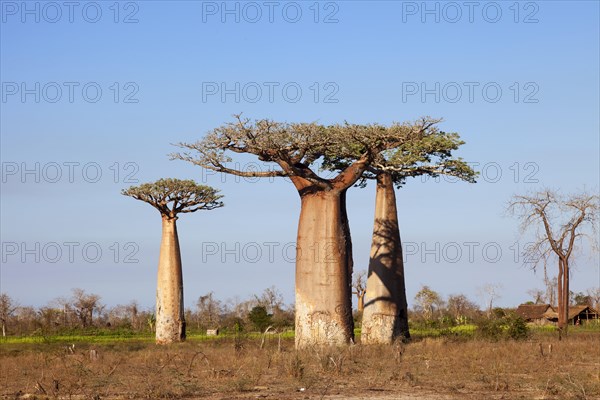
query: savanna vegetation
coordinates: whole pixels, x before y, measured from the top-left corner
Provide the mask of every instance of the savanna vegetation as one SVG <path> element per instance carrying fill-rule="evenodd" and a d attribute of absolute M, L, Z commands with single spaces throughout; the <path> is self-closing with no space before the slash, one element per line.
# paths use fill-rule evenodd
<path fill-rule="evenodd" d="M 357 398 L 402 399 L 406 392 L 427 399 L 464 398 L 532 399 L 590 399 L 600 397 L 599 355 L 598 343 L 600 325 L 592 323 L 571 328 L 569 339 L 559 341 L 556 326 L 529 327 L 509 309 L 494 308 L 490 314 L 461 293 L 445 297 L 425 285 L 417 294 L 409 314 L 412 339 L 408 342 L 398 341 L 391 345 L 361 345 L 361 314 L 355 310 L 357 346 L 315 346 L 295 350 L 293 307 L 286 306 L 278 290 L 273 286 L 246 300 L 218 300 L 214 292 L 201 295 L 195 305 L 184 310 L 189 332 L 185 342 L 163 346 L 154 343 L 155 320 L 152 309 L 143 311 L 136 302 L 112 307 L 103 306 L 101 296 L 75 289 L 70 297 L 57 299 L 44 307 L 20 306 L 4 294 L 0 302 L 9 312 L 6 321 L 6 335 L 0 342 L 1 398 L 36 398 L 41 399 L 80 398 L 84 399 L 159 398 L 219 399 L 244 398 L 300 399 L 309 398 Z M 588 305 L 595 300 L 593 296 L 576 293 L 571 297 Z M 219 328 L 218 336 L 207 336 L 207 329 Z"/>
<path fill-rule="evenodd" d="M 448 175 L 473 184 L 478 174 L 454 154 L 464 143 L 456 133 L 446 133 L 437 128 L 441 120 L 427 117 L 411 122 L 381 125 L 294 123 L 247 119 L 238 114 L 232 122 L 213 129 L 195 143 L 179 143 L 180 151 L 170 157 L 222 173 L 259 178 L 287 178 L 298 192 L 300 203 L 297 242 L 295 304 L 289 307 L 275 286 L 247 299 L 222 300 L 213 292 L 199 295 L 195 305 L 183 305 L 184 282 L 176 223 L 179 214 L 223 207 L 218 190 L 189 180 L 164 179 L 123 190 L 123 194 L 151 205 L 161 213 L 162 229 L 155 308 L 142 309 L 137 302 L 109 307 L 103 304 L 101 296 L 79 289 L 42 307 L 21 306 L 5 294 L 0 295 L 0 320 L 2 324 L 0 394 L 4 398 L 74 399 L 169 398 L 209 399 L 252 398 L 292 399 L 319 398 L 362 398 L 399 399 L 411 393 L 422 399 L 466 398 L 479 399 L 588 399 L 600 397 L 600 326 L 596 320 L 572 328 L 566 339 L 569 304 L 586 304 L 597 309 L 600 296 L 595 286 L 586 293 L 569 293 L 569 267 L 578 246 L 594 236 L 598 212 L 598 196 L 584 194 L 562 197 L 551 191 L 513 197 L 508 209 L 521 220 L 523 229 L 537 229 L 537 243 L 526 251 L 544 266 L 546 290 L 532 289 L 532 303 L 558 303 L 558 325 L 530 326 L 513 310 L 495 307 L 502 285 L 489 283 L 480 290 L 484 308 L 460 293 L 446 297 L 423 285 L 411 303 L 407 298 L 395 189 L 403 186 L 410 177 Z M 355 273 L 346 196 L 353 186 L 364 187 L 370 180 L 376 183 L 375 213 L 370 260 L 363 260 L 369 271 Z M 275 166 L 267 171 L 232 170 L 230 162 L 238 153 Z M 557 279 L 549 278 L 547 264 L 557 261 Z M 314 248 L 323 249 L 324 257 L 307 256 Z M 352 309 L 352 294 L 357 295 L 358 311 Z"/>

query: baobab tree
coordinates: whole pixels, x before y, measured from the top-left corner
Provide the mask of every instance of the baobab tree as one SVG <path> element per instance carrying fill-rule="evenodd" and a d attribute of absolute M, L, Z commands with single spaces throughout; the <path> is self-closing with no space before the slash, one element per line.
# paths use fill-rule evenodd
<path fill-rule="evenodd" d="M 364 309 L 364 299 L 366 291 L 366 271 L 362 270 L 354 278 L 352 286 L 353 290 L 353 294 L 355 294 L 357 298 L 357 309 L 359 313 L 362 313 Z"/>
<path fill-rule="evenodd" d="M 208 186 L 199 185 L 192 180 L 166 179 L 161 179 L 153 183 L 146 183 L 139 186 L 123 190 L 122 194 L 147 203 L 153 206 L 160 212 L 162 219 L 162 235 L 158 267 L 155 325 L 157 343 L 164 344 L 185 340 L 186 332 L 183 297 L 183 283 L 181 257 L 176 222 L 179 213 L 189 213 L 201 210 L 210 210 L 221 207 L 223 203 L 218 200 L 223 197 L 217 194 L 218 190 Z"/>
<path fill-rule="evenodd" d="M 83 328 L 93 325 L 93 318 L 94 312 L 100 313 L 104 307 L 100 302 L 100 296 L 96 294 L 88 294 L 83 289 L 77 288 L 72 289 L 73 295 L 71 301 L 73 311 L 81 323 Z"/>
<path fill-rule="evenodd" d="M 358 185 L 365 187 L 368 180 L 376 180 L 376 199 L 374 225 L 362 324 L 361 342 L 367 344 L 391 343 L 397 339 L 406 339 L 410 337 L 408 321 L 403 259 L 394 186 L 401 187 L 409 177 L 449 175 L 470 182 L 474 182 L 476 174 L 462 159 L 453 157 L 452 152 L 464 144 L 456 133 L 441 132 L 436 126 L 442 120 L 425 117 L 406 125 L 413 133 L 412 140 L 396 143 L 375 156 L 374 160 L 365 170 Z M 358 152 L 348 158 L 343 158 L 335 154 L 326 161 L 327 167 L 336 170 L 342 168 L 358 156 Z"/>
<path fill-rule="evenodd" d="M 534 230 L 534 242 L 526 249 L 525 259 L 532 260 L 534 269 L 542 262 L 546 270 L 546 266 L 551 257 L 555 257 L 558 262 L 558 282 L 557 289 L 559 335 L 567 334 L 568 319 L 570 267 L 571 260 L 577 245 L 582 243 L 585 238 L 589 239 L 593 248 L 597 248 L 597 237 L 596 224 L 598 220 L 600 207 L 598 195 L 592 195 L 585 192 L 564 196 L 555 191 L 547 189 L 530 195 L 515 195 L 510 201 L 507 208 L 508 212 L 521 220 L 520 228 L 522 232 L 530 229 Z"/>
<path fill-rule="evenodd" d="M 175 159 L 180 159 L 214 171 L 248 177 L 288 177 L 298 192 L 301 203 L 297 241 L 296 268 L 296 308 L 295 335 L 296 347 L 300 348 L 316 344 L 346 344 L 353 341 L 353 324 L 351 302 L 351 282 L 352 264 L 351 241 L 346 209 L 346 191 L 357 181 L 379 152 L 394 143 L 401 143 L 411 139 L 414 132 L 403 125 L 397 124 L 389 128 L 376 125 L 362 125 L 344 124 L 324 126 L 313 123 L 283 123 L 267 120 L 250 121 L 237 114 L 235 121 L 213 130 L 197 143 L 179 143 L 184 152 L 171 155 Z M 355 148 L 360 148 L 360 155 L 333 177 L 327 179 L 318 175 L 315 164 L 328 152 L 348 153 Z M 243 153 L 256 155 L 260 161 L 276 163 L 275 169 L 267 171 L 242 171 L 227 167 L 231 154 Z"/>

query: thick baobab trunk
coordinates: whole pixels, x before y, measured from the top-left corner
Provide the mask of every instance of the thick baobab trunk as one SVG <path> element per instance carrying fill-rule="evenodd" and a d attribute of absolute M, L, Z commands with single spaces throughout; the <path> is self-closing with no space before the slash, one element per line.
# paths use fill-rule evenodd
<path fill-rule="evenodd" d="M 176 218 L 169 218 L 163 215 L 162 222 L 162 237 L 158 269 L 158 275 L 156 305 L 156 342 L 160 344 L 166 344 L 185 340 L 185 325 L 183 295 L 183 287 L 182 268 L 179 244 L 176 225 Z"/>
<path fill-rule="evenodd" d="M 350 245 L 349 230 L 345 213 L 345 192 L 332 190 L 301 194 L 301 208 L 297 241 L 296 270 L 296 322 L 295 341 L 297 349 L 315 345 L 343 345 L 353 342 L 353 324 L 351 302 L 351 266 L 349 249 Z"/>
<path fill-rule="evenodd" d="M 375 217 L 372 244 L 366 289 L 362 325 L 361 342 L 367 344 L 389 344 L 400 338 L 410 338 L 409 333 L 405 287 L 404 270 L 394 188 L 391 176 L 384 173 L 377 176 Z"/>

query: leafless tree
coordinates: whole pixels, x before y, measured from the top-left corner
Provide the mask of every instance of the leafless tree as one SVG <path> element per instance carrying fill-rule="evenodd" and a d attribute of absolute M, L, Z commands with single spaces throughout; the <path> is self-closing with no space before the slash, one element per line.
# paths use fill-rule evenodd
<path fill-rule="evenodd" d="M 556 276 L 552 278 L 548 278 L 545 270 L 544 282 L 546 287 L 545 290 L 545 298 L 547 303 L 553 306 L 557 305 L 558 280 Z"/>
<path fill-rule="evenodd" d="M 18 307 L 18 306 L 11 297 L 4 293 L 0 294 L 0 321 L 2 328 L 2 336 L 6 338 L 7 331 L 7 327 L 8 321 Z"/>
<path fill-rule="evenodd" d="M 200 296 L 196 304 L 198 312 L 198 318 L 199 324 L 201 324 L 203 328 L 208 328 L 212 329 L 217 328 L 221 321 L 221 315 L 223 312 L 223 307 L 220 301 L 214 298 L 213 292 L 210 292 L 205 295 Z"/>
<path fill-rule="evenodd" d="M 536 304 L 541 304 L 545 301 L 546 295 L 545 291 L 541 289 L 534 288 L 527 291 L 527 294 L 529 294 L 533 300 L 532 301 Z"/>
<path fill-rule="evenodd" d="M 130 323 L 132 328 L 135 329 L 139 329 L 140 327 L 139 314 L 139 305 L 137 301 L 133 300 L 126 306 L 129 312 L 130 318 Z"/>
<path fill-rule="evenodd" d="M 73 294 L 71 300 L 71 305 L 75 314 L 84 328 L 93 325 L 93 320 L 94 312 L 100 312 L 104 307 L 100 302 L 100 296 L 96 294 L 88 294 L 82 289 L 76 288 L 72 290 Z"/>
<path fill-rule="evenodd" d="M 283 296 L 279 290 L 274 286 L 265 289 L 260 296 L 256 296 L 257 304 L 260 306 L 264 306 L 269 314 L 276 315 L 282 311 L 284 301 L 283 300 Z"/>
<path fill-rule="evenodd" d="M 468 316 L 473 317 L 479 310 L 478 306 L 464 295 L 462 294 L 456 295 L 449 295 L 446 304 L 446 309 L 452 316 L 456 321 L 464 320 Z"/>
<path fill-rule="evenodd" d="M 541 264 L 546 268 L 549 260 L 554 259 L 558 261 L 558 322 L 560 333 L 566 333 L 568 322 L 569 290 L 570 266 L 574 252 L 577 246 L 587 239 L 591 242 L 593 249 L 597 250 L 597 224 L 599 213 L 599 196 L 590 194 L 585 192 L 564 196 L 555 191 L 547 189 L 530 195 L 514 195 L 507 207 L 508 212 L 521 220 L 521 231 L 533 230 L 535 237 L 533 245 L 528 248 L 526 256 L 529 260 L 533 260 L 533 269 Z"/>
<path fill-rule="evenodd" d="M 443 303 L 442 297 L 428 286 L 424 285 L 421 289 L 415 296 L 415 300 L 417 309 L 421 310 L 425 319 L 430 320 L 433 318 L 434 312 L 436 308 L 439 309 L 442 307 Z"/>
<path fill-rule="evenodd" d="M 43 306 L 45 307 L 40 307 L 37 311 L 43 329 L 47 331 L 51 331 L 64 323 L 63 313 L 62 309 L 57 308 L 52 306 Z"/>
<path fill-rule="evenodd" d="M 593 308 L 597 311 L 599 311 L 600 307 L 600 287 L 595 287 L 587 290 L 587 294 L 593 304 Z"/>
<path fill-rule="evenodd" d="M 502 297 L 500 293 L 503 285 L 499 284 L 488 283 L 478 288 L 478 294 L 482 299 L 487 309 L 488 316 L 489 318 L 492 314 L 494 303 L 497 300 Z"/>

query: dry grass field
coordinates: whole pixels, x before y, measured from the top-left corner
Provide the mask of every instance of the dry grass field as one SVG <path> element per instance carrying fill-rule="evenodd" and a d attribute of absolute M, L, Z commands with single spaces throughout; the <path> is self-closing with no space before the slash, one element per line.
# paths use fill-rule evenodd
<path fill-rule="evenodd" d="M 345 348 L 316 348 L 298 352 L 293 349 L 293 341 L 285 339 L 279 344 L 277 338 L 268 338 L 263 349 L 259 339 L 242 338 L 227 338 L 214 340 L 190 340 L 186 343 L 165 347 L 157 346 L 147 341 L 132 340 L 110 343 L 76 343 L 74 350 L 62 343 L 0 343 L 0 396 L 4 399 L 245 399 L 466 399 L 600 399 L 600 336 L 596 333 L 581 332 L 559 342 L 555 336 L 539 334 L 526 341 L 486 341 L 478 339 L 428 338 L 394 346 L 353 346 Z"/>

